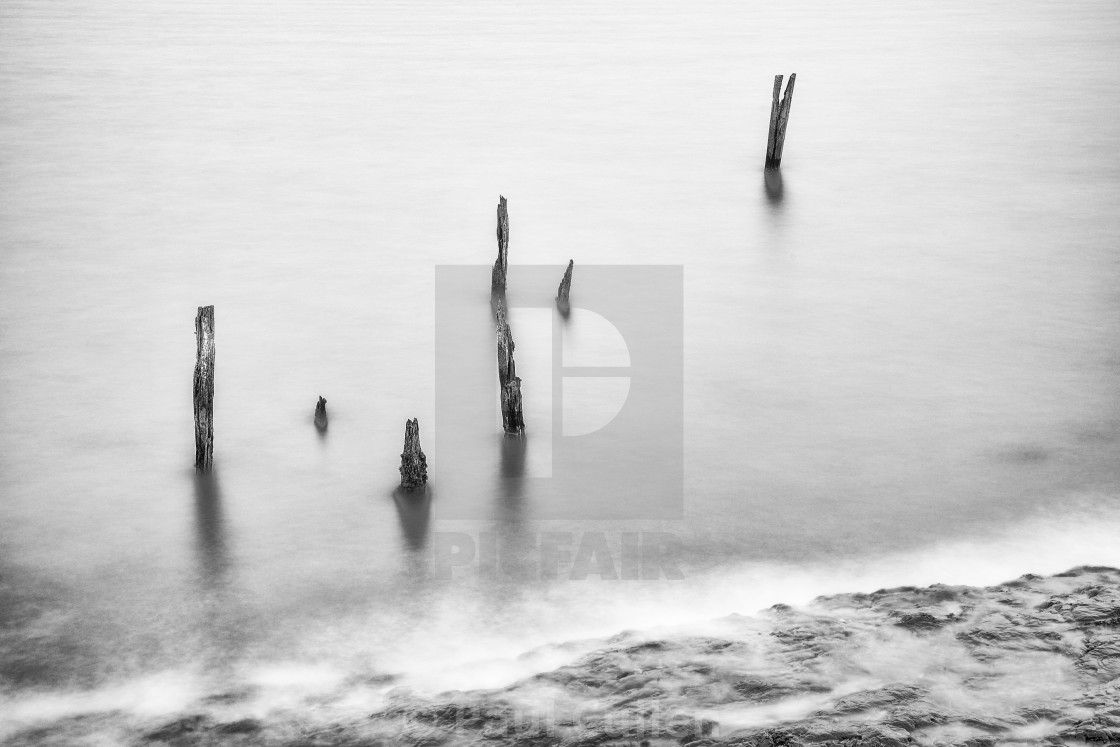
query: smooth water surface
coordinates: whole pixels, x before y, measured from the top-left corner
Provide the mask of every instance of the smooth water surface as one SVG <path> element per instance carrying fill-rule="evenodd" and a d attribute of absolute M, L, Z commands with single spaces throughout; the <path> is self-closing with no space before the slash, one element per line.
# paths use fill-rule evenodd
<path fill-rule="evenodd" d="M 1120 72 L 1120 7 L 1112 3 L 536 3 L 54 2 L 0 3 L 0 397 L 0 688 L 17 723 L 92 710 L 173 711 L 200 694 L 251 684 L 275 692 L 329 690 L 358 677 L 404 672 L 430 688 L 483 686 L 535 666 L 509 658 L 537 645 L 892 583 L 987 582 L 1084 563 L 1120 564 Z M 429 502 L 394 496 L 404 420 L 418 416 L 427 449 L 434 418 L 434 267 L 493 262 L 497 195 L 509 198 L 512 264 L 565 266 L 594 264 L 684 266 L 684 519 L 677 521 L 537 521 L 531 497 L 494 491 L 485 520 L 441 519 L 458 486 L 433 480 Z M 490 538 L 532 561 L 544 532 L 603 538 L 615 554 L 630 532 L 675 536 L 684 580 L 620 581 L 486 572 L 473 562 L 442 579 L 432 560 L 447 537 Z M 194 480 L 191 393 L 196 306 L 217 305 L 216 477 L 210 485 Z M 765 181 L 762 169 L 773 75 L 799 74 L 780 177 Z M 478 464 L 478 484 L 499 484 L 502 442 L 495 429 L 492 460 Z M 332 423 L 324 436 L 310 422 L 317 395 L 327 397 Z M 467 314 L 488 314 L 484 288 Z"/>

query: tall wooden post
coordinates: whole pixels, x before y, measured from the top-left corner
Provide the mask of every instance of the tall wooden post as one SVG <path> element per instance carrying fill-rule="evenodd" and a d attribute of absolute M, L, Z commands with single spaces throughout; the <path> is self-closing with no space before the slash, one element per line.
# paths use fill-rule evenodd
<path fill-rule="evenodd" d="M 492 273 L 492 292 L 505 292 L 507 285 L 509 226 L 506 197 L 500 195 L 500 199 L 497 209 L 497 231 L 498 255 Z"/>
<path fill-rule="evenodd" d="M 193 388 L 196 451 L 195 466 L 199 472 L 208 473 L 212 470 L 213 460 L 213 412 L 215 357 L 214 320 L 214 305 L 198 307 L 195 323 L 197 351 Z"/>
<path fill-rule="evenodd" d="M 511 435 L 521 435 L 524 431 L 524 423 L 520 385 L 522 380 L 517 376 L 513 354 L 515 347 L 502 300 L 499 296 L 496 300 L 496 322 L 497 356 L 504 433 Z"/>
<path fill-rule="evenodd" d="M 772 98 L 772 108 L 770 120 L 765 169 L 776 169 L 780 167 L 787 125 L 789 117 L 796 74 L 791 74 L 784 93 L 779 103 L 779 95 L 781 91 L 783 76 L 779 75 L 775 76 Z"/>

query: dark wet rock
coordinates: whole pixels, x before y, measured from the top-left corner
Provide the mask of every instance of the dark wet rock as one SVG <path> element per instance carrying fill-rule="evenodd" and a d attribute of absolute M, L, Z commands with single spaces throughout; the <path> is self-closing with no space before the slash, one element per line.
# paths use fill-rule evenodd
<path fill-rule="evenodd" d="M 1097 716 L 1090 720 L 1082 721 L 1061 730 L 1057 736 L 1064 740 L 1075 740 L 1098 744 L 1120 744 L 1120 720 L 1103 716 Z"/>
<path fill-rule="evenodd" d="M 942 710 L 927 703 L 913 703 L 907 705 L 891 708 L 888 713 L 882 720 L 883 724 L 911 733 L 928 726 L 941 725 L 947 724 L 958 719 L 953 712 Z"/>
<path fill-rule="evenodd" d="M 1080 669 L 1103 680 L 1110 680 L 1120 675 L 1120 633 L 1095 633 L 1085 636 L 1082 653 L 1078 656 L 1075 662 Z"/>
<path fill-rule="evenodd" d="M 911 613 L 892 611 L 891 616 L 895 621 L 894 625 L 916 632 L 922 632 L 938 630 L 956 621 L 956 615 L 952 614 L 943 615 L 935 614 L 925 611 L 919 611 Z"/>
<path fill-rule="evenodd" d="M 995 736 L 980 736 L 968 739 L 958 743 L 956 743 L 956 747 L 993 747 L 998 742 Z"/>
<path fill-rule="evenodd" d="M 0 740 L 4 747 L 68 747 L 80 745 L 110 745 L 123 740 L 123 730 L 119 721 L 119 714 L 112 713 L 66 716 L 51 723 L 9 733 L 0 729 L 0 734 L 4 735 Z M 0 712 L 0 726 L 9 728 L 15 725 L 3 718 L 9 714 Z M 136 744 L 145 747 L 152 747 L 152 742 L 142 737 Z"/>
<path fill-rule="evenodd" d="M 963 642 L 979 647 L 1004 647 L 1021 650 L 1031 648 L 1039 650 L 1055 650 L 1055 644 L 1061 637 L 1053 635 L 1050 631 L 1042 631 L 1038 632 L 1021 628 L 1013 625 L 994 625 L 990 627 L 974 627 L 958 633 L 956 637 Z"/>
<path fill-rule="evenodd" d="M 883 688 L 859 692 L 848 695 L 836 700 L 831 710 L 838 713 L 863 711 L 897 705 L 910 702 L 926 695 L 928 691 L 919 686 L 902 684 L 895 684 Z"/>
<path fill-rule="evenodd" d="M 259 731 L 264 727 L 259 720 L 249 718 L 230 722 L 220 723 L 214 727 L 214 731 L 223 734 L 247 734 Z"/>
<path fill-rule="evenodd" d="M 857 723 L 845 726 L 822 723 L 811 723 L 761 731 L 752 735 L 738 736 L 726 740 L 725 744 L 737 747 L 806 747 L 811 744 L 820 747 L 905 747 L 911 744 L 911 739 L 905 731 L 871 723 Z"/>
<path fill-rule="evenodd" d="M 1004 732 L 1013 727 L 1027 726 L 1028 720 L 1011 715 L 1003 718 L 999 718 L 980 714 L 961 714 L 956 719 L 962 725 L 986 732 L 995 733 Z"/>
<path fill-rule="evenodd" d="M 1051 597 L 1040 609 L 1054 612 L 1067 621 L 1082 626 L 1104 626 L 1113 627 L 1120 626 L 1120 590 L 1095 584 L 1077 590 L 1073 593 Z"/>
<path fill-rule="evenodd" d="M 1063 711 L 1057 708 L 1047 705 L 1032 707 L 1022 709 L 1017 713 L 1026 723 L 1041 721 L 1056 721 L 1063 716 Z"/>
<path fill-rule="evenodd" d="M 503 704 L 477 704 L 466 702 L 454 702 L 411 711 L 410 716 L 417 721 L 442 726 L 463 726 L 469 728 L 480 728 L 491 722 L 500 722 L 511 717 L 513 711 Z"/>
<path fill-rule="evenodd" d="M 1055 574 L 1054 578 L 1069 578 L 1082 576 L 1086 576 L 1092 574 L 1101 574 L 1109 576 L 1115 573 L 1118 569 L 1106 566 L 1079 566 L 1061 573 Z"/>
<path fill-rule="evenodd" d="M 799 694 L 828 691 L 828 688 L 811 682 L 799 681 L 786 682 L 771 680 L 748 679 L 737 682 L 733 685 L 734 692 L 744 700 L 760 703 L 771 702 Z"/>
<path fill-rule="evenodd" d="M 656 636 L 632 631 L 599 641 L 585 641 L 546 649 L 570 655 L 570 662 L 497 689 L 430 695 L 380 680 L 384 705 L 363 720 L 310 730 L 301 714 L 258 721 L 191 714 L 159 726 L 132 727 L 122 744 L 295 746 L 458 745 L 562 747 L 665 747 L 690 744 L 696 747 L 993 747 L 1001 744 L 1064 747 L 1120 743 L 1120 629 L 1113 623 L 1120 591 L 1120 570 L 1091 568 L 1050 577 L 1027 576 L 989 588 L 952 586 L 908 587 L 822 598 L 805 607 L 776 606 L 753 617 L 735 615 L 688 629 L 659 629 Z M 91 743 L 89 721 L 60 722 L 52 731 L 17 734 L 11 745 Z M 239 707 L 237 699 L 217 698 L 206 704 L 218 711 Z"/>
<path fill-rule="evenodd" d="M 191 715 L 167 723 L 149 732 L 144 735 L 147 740 L 172 740 L 189 733 L 198 732 L 208 726 L 208 718 L 203 715 Z"/>

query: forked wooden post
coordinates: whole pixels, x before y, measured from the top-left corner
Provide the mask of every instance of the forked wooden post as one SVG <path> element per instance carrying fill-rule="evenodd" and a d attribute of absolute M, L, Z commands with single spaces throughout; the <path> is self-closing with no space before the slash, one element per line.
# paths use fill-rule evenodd
<path fill-rule="evenodd" d="M 521 435 L 524 431 L 524 423 L 520 385 L 522 380 L 517 376 L 513 354 L 515 348 L 502 299 L 499 296 L 496 300 L 496 322 L 497 356 L 503 426 L 505 433 L 511 435 Z"/>
<path fill-rule="evenodd" d="M 195 323 L 197 351 L 193 388 L 196 451 L 195 466 L 198 471 L 204 473 L 211 473 L 213 462 L 213 411 L 215 355 L 214 324 L 214 305 L 198 307 Z"/>
<path fill-rule="evenodd" d="M 784 93 L 779 101 L 782 85 L 783 75 L 775 76 L 772 98 L 772 102 L 765 167 L 767 169 L 776 169 L 780 168 L 785 137 L 791 106 L 796 74 L 791 74 Z"/>
<path fill-rule="evenodd" d="M 498 255 L 492 273 L 492 292 L 505 292 L 507 283 L 509 232 L 509 225 L 506 198 L 501 195 L 497 210 L 497 229 Z"/>

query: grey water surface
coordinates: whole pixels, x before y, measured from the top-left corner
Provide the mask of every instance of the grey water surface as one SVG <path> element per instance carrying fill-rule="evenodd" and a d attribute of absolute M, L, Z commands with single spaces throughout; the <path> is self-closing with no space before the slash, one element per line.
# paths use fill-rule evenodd
<path fill-rule="evenodd" d="M 0 5 L 0 630 L 0 700 L 16 726 L 88 710 L 174 711 L 204 694 L 250 686 L 277 693 L 330 691 L 362 677 L 406 673 L 430 688 L 481 686 L 524 671 L 515 657 L 530 647 L 891 583 L 986 582 L 1085 563 L 1120 563 L 1120 5 L 1110 2 L 565 2 L 275 2 L 4 0 Z M 578 305 L 581 266 L 682 265 L 684 281 L 684 518 L 673 521 L 540 521 L 531 495 L 480 494 L 487 514 L 471 522 L 440 517 L 458 486 L 440 482 L 437 448 L 428 500 L 394 496 L 405 418 L 419 417 L 426 449 L 434 419 L 434 267 L 493 262 L 497 195 L 509 198 L 511 265 L 576 265 L 571 299 Z M 602 539 L 616 553 L 626 532 L 671 534 L 683 579 L 619 580 L 485 573 L 473 562 L 441 577 L 433 559 L 449 538 L 492 536 L 531 560 L 544 532 Z M 196 306 L 217 306 L 216 475 L 206 484 L 194 479 L 191 391 Z M 780 180 L 762 175 L 773 75 L 798 73 Z M 502 460 L 480 462 L 475 483 L 500 485 Z M 316 397 L 326 396 L 332 421 L 323 435 L 311 424 Z M 467 314 L 487 314 L 485 288 Z"/>

